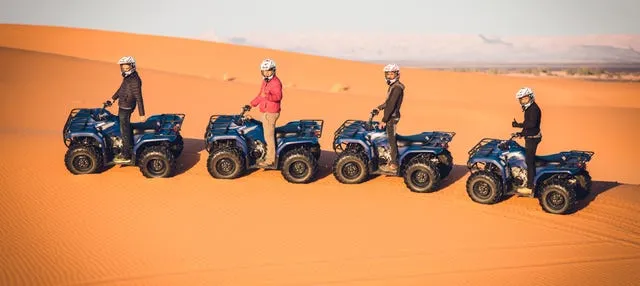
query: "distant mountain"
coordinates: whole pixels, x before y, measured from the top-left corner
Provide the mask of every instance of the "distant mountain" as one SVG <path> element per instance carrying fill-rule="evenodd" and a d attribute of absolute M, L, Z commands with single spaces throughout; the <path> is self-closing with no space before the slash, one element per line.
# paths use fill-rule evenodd
<path fill-rule="evenodd" d="M 489 63 L 498 64 L 533 63 L 640 63 L 640 35 L 597 35 L 562 37 L 496 37 L 484 35 L 412 35 L 408 34 L 386 35 L 336 33 L 322 34 L 318 33 L 296 34 L 268 34 L 262 33 L 237 36 L 228 39 L 203 35 L 200 39 L 254 46 L 325 56 L 354 60 L 375 61 L 405 61 L 431 63 Z"/>

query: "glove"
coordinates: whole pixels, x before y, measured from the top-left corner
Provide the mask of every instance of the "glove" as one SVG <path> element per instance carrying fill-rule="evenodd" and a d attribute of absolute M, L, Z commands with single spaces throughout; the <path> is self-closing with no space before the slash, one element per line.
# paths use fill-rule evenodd
<path fill-rule="evenodd" d="M 246 105 L 243 107 L 243 111 L 250 111 L 251 110 L 251 106 L 250 105 Z"/>
<path fill-rule="evenodd" d="M 521 132 L 517 132 L 513 134 L 515 135 L 513 136 L 518 137 L 523 137 L 523 136 Z"/>
<path fill-rule="evenodd" d="M 108 101 L 104 102 L 104 104 L 107 108 L 108 107 L 112 106 L 112 102 L 110 100 L 106 100 Z"/>

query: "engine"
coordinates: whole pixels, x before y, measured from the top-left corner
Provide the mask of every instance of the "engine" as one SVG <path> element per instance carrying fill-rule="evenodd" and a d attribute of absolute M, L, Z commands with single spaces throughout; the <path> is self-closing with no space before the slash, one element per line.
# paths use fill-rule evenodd
<path fill-rule="evenodd" d="M 114 136 L 111 136 L 107 138 L 109 138 L 110 144 L 112 151 L 113 154 L 116 155 L 121 153 L 123 148 L 123 143 L 122 138 Z"/>
<path fill-rule="evenodd" d="M 391 158 L 390 151 L 386 148 L 382 146 L 378 146 L 377 148 L 378 158 L 378 163 L 381 164 L 386 164 L 391 161 Z"/>
<path fill-rule="evenodd" d="M 515 186 L 520 187 L 525 187 L 527 182 L 527 170 L 520 167 L 511 167 L 511 172 L 513 180 Z"/>
<path fill-rule="evenodd" d="M 264 158 L 266 154 L 266 145 L 262 142 L 257 140 L 253 140 L 249 142 L 249 147 L 250 151 L 249 152 L 249 156 L 255 160 L 265 159 Z"/>

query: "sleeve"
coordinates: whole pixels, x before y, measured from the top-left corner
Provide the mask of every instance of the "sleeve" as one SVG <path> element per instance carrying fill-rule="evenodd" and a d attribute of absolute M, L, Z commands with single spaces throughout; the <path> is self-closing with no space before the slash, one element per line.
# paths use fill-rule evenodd
<path fill-rule="evenodd" d="M 114 101 L 118 99 L 119 98 L 119 94 L 121 87 L 119 87 L 116 91 L 112 97 L 112 101 L 113 99 Z"/>
<path fill-rule="evenodd" d="M 261 103 L 262 99 L 263 98 L 259 95 L 257 95 L 250 103 L 251 106 L 254 107 Z"/>
<path fill-rule="evenodd" d="M 525 114 L 525 120 L 522 125 L 523 125 L 523 135 L 528 136 L 532 136 L 536 134 L 531 134 L 525 130 L 530 130 L 538 126 L 540 121 L 540 115 L 541 117 L 540 110 L 538 109 L 534 109 L 530 112 Z"/>
<path fill-rule="evenodd" d="M 275 81 L 273 85 L 270 86 L 267 92 L 266 97 L 267 100 L 273 102 L 279 102 L 282 98 L 282 85 L 279 81 Z"/>
<path fill-rule="evenodd" d="M 145 113 L 144 104 L 142 94 L 141 86 L 141 82 L 137 80 L 133 80 L 131 84 L 132 92 L 136 101 L 138 107 L 139 115 L 144 117 Z"/>
<path fill-rule="evenodd" d="M 390 118 L 390 117 L 397 107 L 398 100 L 402 92 L 402 89 L 398 87 L 394 87 L 391 92 L 389 96 L 389 98 L 387 102 L 385 102 L 385 109 L 384 115 L 382 121 L 386 123 Z M 387 107 L 392 107 L 390 108 L 386 108 Z"/>

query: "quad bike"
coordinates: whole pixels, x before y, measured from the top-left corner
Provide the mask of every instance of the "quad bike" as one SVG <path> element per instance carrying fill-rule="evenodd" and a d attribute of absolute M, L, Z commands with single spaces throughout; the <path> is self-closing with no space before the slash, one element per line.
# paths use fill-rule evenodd
<path fill-rule="evenodd" d="M 262 123 L 245 114 L 252 108 L 246 104 L 239 115 L 212 115 L 206 127 L 204 136 L 205 142 L 205 148 L 209 153 L 207 168 L 211 176 L 218 179 L 234 179 L 240 177 L 246 171 L 250 169 L 279 169 L 286 180 L 291 183 L 308 183 L 313 180 L 318 168 L 317 161 L 320 157 L 321 152 L 319 140 L 322 134 L 323 120 L 312 120 L 308 119 L 288 122 L 283 126 L 275 128 L 276 156 L 276 162 L 273 166 L 263 167 L 258 164 L 265 160 L 267 149 Z"/>
<path fill-rule="evenodd" d="M 565 214 L 571 212 L 575 205 L 578 195 L 587 193 L 591 187 L 591 180 L 586 163 L 591 160 L 595 152 L 573 150 L 542 156 L 536 156 L 536 173 L 533 191 L 529 194 L 520 194 L 517 189 L 527 185 L 527 168 L 525 160 L 525 149 L 513 139 L 520 135 L 514 132 L 509 139 L 503 140 L 488 138 L 484 138 L 468 152 L 469 156 L 467 165 L 471 172 L 466 185 L 468 195 L 473 201 L 483 204 L 494 204 L 501 200 L 503 196 L 516 195 L 537 198 L 543 210 L 553 214 Z"/>
<path fill-rule="evenodd" d="M 65 156 L 65 166 L 73 174 L 89 174 L 98 172 L 109 165 L 116 165 L 114 158 L 122 153 L 123 144 L 118 116 L 105 109 L 113 104 L 109 101 L 105 101 L 102 108 L 75 108 L 71 110 L 63 129 L 63 140 L 68 149 Z M 183 150 L 183 139 L 180 133 L 181 125 L 184 120 L 185 114 L 162 114 L 150 116 L 145 122 L 131 123 L 134 143 L 131 162 L 121 165 L 137 165 L 144 176 L 150 178 L 171 176 L 175 170 L 175 159 L 180 156 Z"/>
<path fill-rule="evenodd" d="M 379 123 L 372 120 L 380 112 L 375 108 L 371 113 L 368 121 L 360 120 L 347 120 L 334 132 L 333 148 L 338 155 L 333 166 L 334 177 L 340 182 L 346 184 L 359 184 L 368 179 L 370 175 L 381 175 L 404 176 L 405 185 L 413 192 L 432 192 L 436 190 L 439 182 L 448 176 L 453 167 L 453 158 L 448 149 L 449 143 L 456 134 L 452 132 L 424 132 L 409 136 L 397 135 L 396 139 L 398 150 L 398 172 L 389 171 L 384 168 L 391 160 L 389 144 L 385 129 L 379 128 Z"/>

